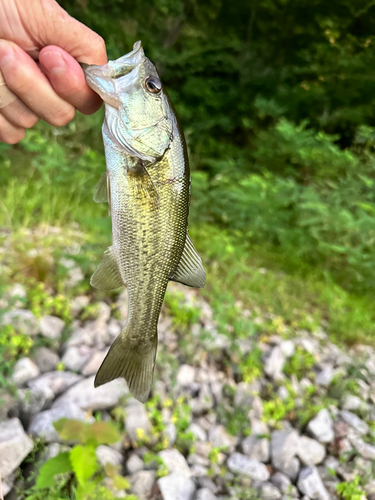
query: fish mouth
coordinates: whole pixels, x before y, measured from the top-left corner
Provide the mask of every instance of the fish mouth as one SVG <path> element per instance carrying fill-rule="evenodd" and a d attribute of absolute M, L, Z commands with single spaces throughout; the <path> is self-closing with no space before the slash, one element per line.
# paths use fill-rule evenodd
<path fill-rule="evenodd" d="M 103 85 L 99 85 L 99 81 L 117 79 L 130 73 L 133 69 L 144 61 L 145 55 L 142 46 L 141 41 L 137 41 L 133 46 L 133 50 L 116 60 L 110 61 L 106 64 L 101 66 L 93 65 L 82 63 L 80 64 L 84 72 L 88 85 L 95 91 L 101 95 L 100 89 Z"/>

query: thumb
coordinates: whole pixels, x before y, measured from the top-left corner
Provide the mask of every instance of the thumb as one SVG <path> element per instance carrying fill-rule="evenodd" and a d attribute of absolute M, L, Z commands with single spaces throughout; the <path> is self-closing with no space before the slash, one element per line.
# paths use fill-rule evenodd
<path fill-rule="evenodd" d="M 56 10 L 51 16 L 51 12 L 45 12 L 44 15 L 46 21 L 45 30 L 40 30 L 37 36 L 42 39 L 40 41 L 42 47 L 50 45 L 54 45 L 62 48 L 75 59 L 80 62 L 84 62 L 88 64 L 104 65 L 107 61 L 107 57 L 105 43 L 102 37 L 92 30 L 71 16 L 61 7 L 56 2 L 55 7 Z"/>

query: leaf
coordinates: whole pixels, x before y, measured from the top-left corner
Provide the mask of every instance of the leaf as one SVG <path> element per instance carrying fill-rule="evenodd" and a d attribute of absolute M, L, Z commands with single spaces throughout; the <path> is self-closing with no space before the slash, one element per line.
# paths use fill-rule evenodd
<path fill-rule="evenodd" d="M 106 465 L 105 463 L 104 469 L 108 477 L 112 477 L 112 478 L 117 474 L 117 470 L 119 468 L 113 465 L 114 464 L 107 463 Z"/>
<path fill-rule="evenodd" d="M 76 476 L 79 483 L 83 483 L 89 479 L 96 471 L 98 466 L 95 452 L 95 448 L 91 446 L 85 446 L 77 445 L 70 451 L 70 459 L 73 470 Z"/>
<path fill-rule="evenodd" d="M 54 476 L 64 473 L 72 471 L 72 465 L 70 459 L 70 452 L 64 452 L 50 459 L 41 467 L 38 478 L 36 484 L 36 488 L 46 488 L 54 486 Z"/>
<path fill-rule="evenodd" d="M 84 432 L 87 426 L 84 422 L 72 419 L 63 418 L 53 423 L 54 427 L 58 432 L 61 438 L 65 440 L 82 441 Z"/>
<path fill-rule="evenodd" d="M 127 479 L 117 474 L 112 478 L 112 480 L 113 486 L 117 489 L 121 490 L 126 489 L 130 487 L 130 484 Z"/>
<path fill-rule="evenodd" d="M 110 444 L 119 441 L 121 437 L 118 431 L 115 426 L 108 422 L 95 422 L 87 428 L 85 435 L 85 440 L 88 441 L 92 439 L 96 441 L 100 444 Z"/>

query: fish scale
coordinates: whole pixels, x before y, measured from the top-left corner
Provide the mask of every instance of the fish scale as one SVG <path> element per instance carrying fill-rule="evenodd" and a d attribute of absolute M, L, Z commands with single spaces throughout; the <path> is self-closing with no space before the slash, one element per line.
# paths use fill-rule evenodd
<path fill-rule="evenodd" d="M 112 345 L 95 378 L 95 387 L 119 377 L 125 377 L 132 395 L 144 403 L 151 390 L 157 345 L 157 324 L 169 280 L 178 281 L 189 286 L 202 287 L 205 282 L 205 273 L 201 260 L 188 235 L 188 217 L 190 197 L 190 173 L 185 140 L 174 109 L 162 86 L 154 65 L 145 57 L 141 44 L 137 41 L 132 52 L 103 66 L 85 66 L 86 81 L 104 99 L 106 112 L 103 128 L 107 173 L 99 182 L 94 194 L 94 201 L 103 201 L 103 193 L 107 193 L 112 221 L 112 233 L 113 245 L 105 252 L 104 257 L 91 279 L 91 285 L 108 291 L 126 284 L 128 296 L 128 313 L 126 326 Z M 103 182 L 107 182 L 107 190 L 102 186 Z"/>

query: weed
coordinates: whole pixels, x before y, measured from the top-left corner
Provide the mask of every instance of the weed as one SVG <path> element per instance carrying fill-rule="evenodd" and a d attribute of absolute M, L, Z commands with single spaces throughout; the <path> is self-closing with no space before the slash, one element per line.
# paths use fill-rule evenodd
<path fill-rule="evenodd" d="M 341 496 L 344 500 L 365 500 L 366 496 L 364 490 L 360 486 L 360 477 L 356 476 L 352 481 L 344 482 L 336 485 L 336 490 Z"/>

